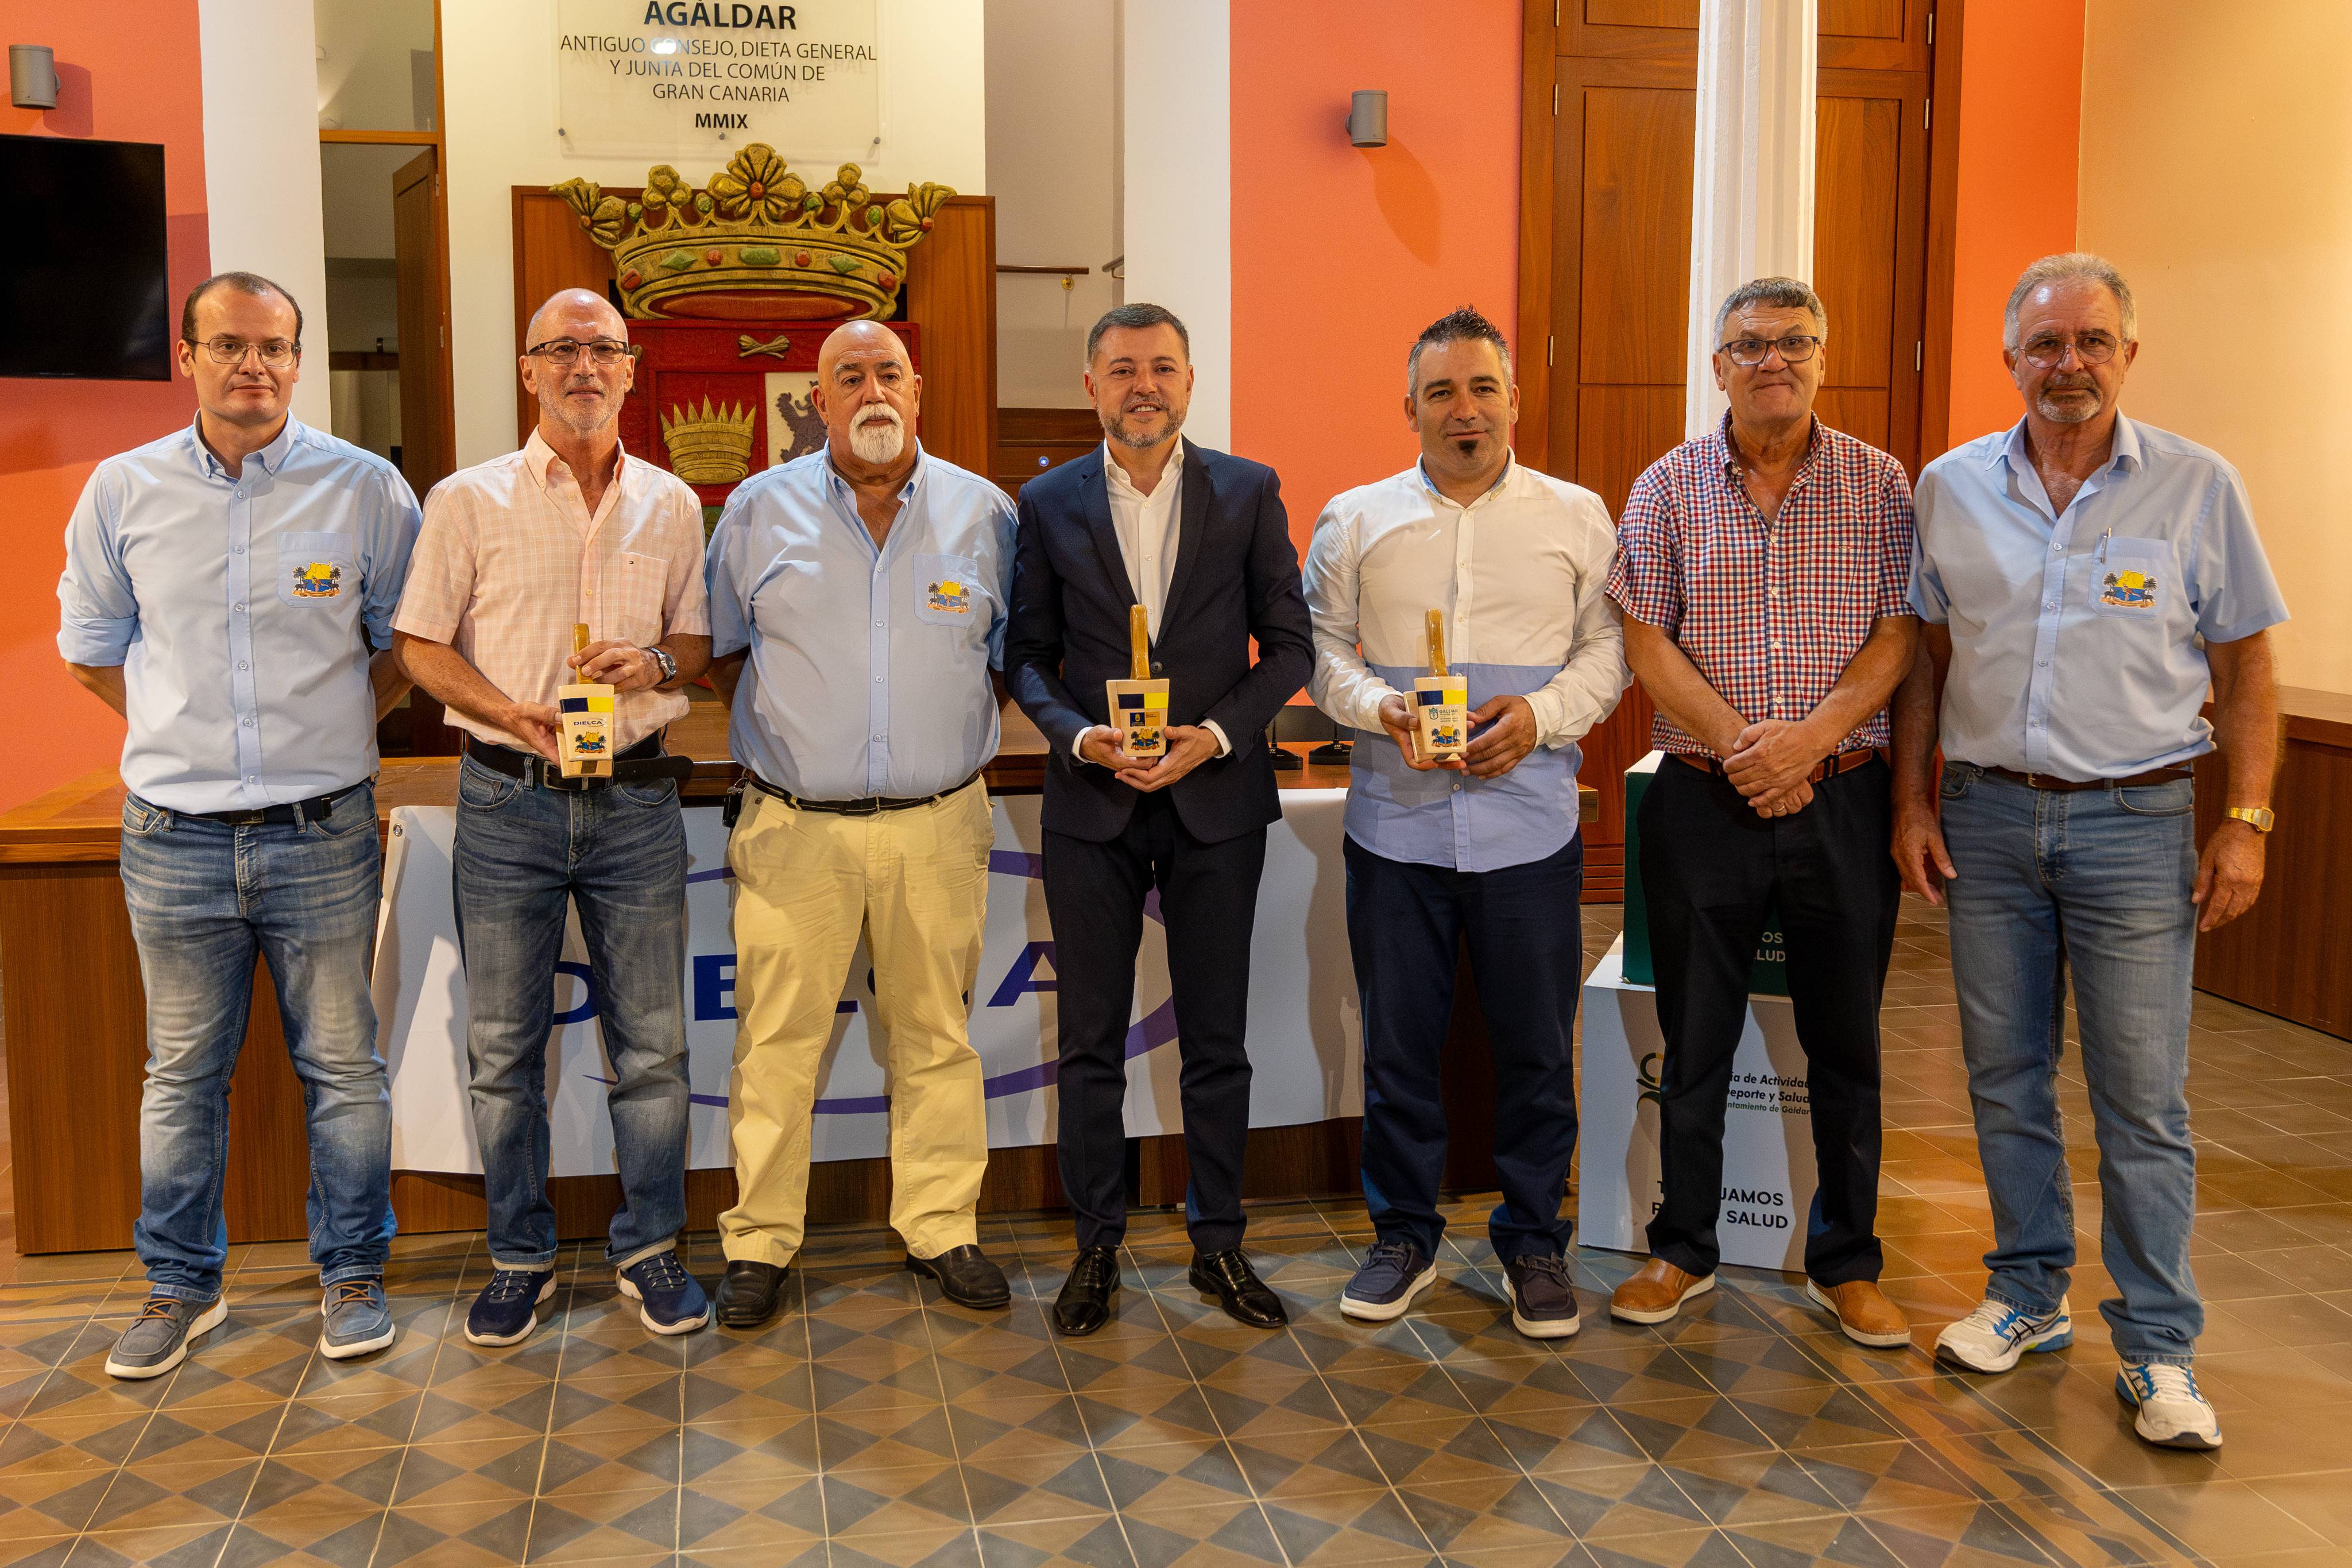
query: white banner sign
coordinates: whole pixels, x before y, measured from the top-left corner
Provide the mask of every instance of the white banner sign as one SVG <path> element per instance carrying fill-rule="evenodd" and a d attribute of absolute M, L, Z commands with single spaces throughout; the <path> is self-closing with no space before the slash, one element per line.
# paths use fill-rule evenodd
<path fill-rule="evenodd" d="M 1341 821 L 1344 790 L 1284 790 L 1285 819 L 1271 829 L 1258 901 L 1250 997 L 1253 1125 L 1285 1125 L 1361 1113 L 1360 1015 L 1345 929 Z M 476 1173 L 481 1168 L 468 1103 L 465 982 L 455 931 L 450 854 L 456 808 L 400 808 L 393 813 L 373 987 L 382 1049 L 392 1071 L 394 1169 Z M 970 1034 L 983 1064 L 990 1146 L 1032 1145 L 1055 1141 L 1055 971 L 1043 894 L 1039 799 L 1033 795 L 997 798 L 985 934 Z M 688 959 L 685 978 L 691 1101 L 688 1165 L 699 1168 L 730 1165 L 726 1107 L 736 1022 L 725 832 L 716 808 L 688 808 Z M 612 1077 L 594 1023 L 596 1006 L 575 918 L 554 976 L 556 1022 L 547 1054 L 554 1176 L 608 1174 L 615 1169 L 604 1094 Z M 871 964 L 862 943 L 853 960 L 818 1086 L 813 1157 L 820 1162 L 887 1154 L 886 1047 L 871 1018 Z M 1148 904 L 1129 1053 L 1128 1134 L 1140 1136 L 1181 1130 L 1174 1015 L 1156 895 Z"/>
<path fill-rule="evenodd" d="M 1661 1201 L 1658 1096 L 1664 1048 L 1653 987 L 1630 985 L 1622 975 L 1622 937 L 1596 967 L 1583 987 L 1578 1240 L 1589 1247 L 1647 1254 L 1646 1227 Z M 1723 1188 L 1717 1230 L 1721 1262 L 1778 1270 L 1801 1270 L 1808 1220 L 1816 1187 L 1807 1066 L 1787 997 L 1750 995 L 1748 1013 L 1734 1061 L 1723 1149 Z"/>
<path fill-rule="evenodd" d="M 870 162 L 879 152 L 882 132 L 878 0 L 797 0 L 785 4 L 721 0 L 558 0 L 554 43 L 559 132 L 566 151 L 582 156 L 726 157 L 747 142 L 768 142 L 790 162 Z M 682 172 L 698 182 L 709 172 L 696 166 Z"/>

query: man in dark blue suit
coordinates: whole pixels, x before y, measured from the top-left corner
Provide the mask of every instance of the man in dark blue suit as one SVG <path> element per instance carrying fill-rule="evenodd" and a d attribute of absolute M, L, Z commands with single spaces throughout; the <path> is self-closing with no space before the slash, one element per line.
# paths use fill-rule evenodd
<path fill-rule="evenodd" d="M 1062 1333 L 1089 1334 L 1108 1322 L 1125 1226 L 1125 1050 L 1147 894 L 1160 894 L 1178 1031 L 1194 1285 L 1242 1322 L 1271 1329 L 1287 1321 L 1283 1303 L 1242 1254 L 1241 1183 L 1252 1071 L 1244 1043 L 1250 946 L 1267 826 L 1281 815 L 1265 729 L 1312 669 L 1311 631 L 1276 476 L 1267 467 L 1181 440 L 1193 375 L 1184 325 L 1162 307 L 1133 303 L 1108 311 L 1089 332 L 1086 383 L 1107 435 L 1102 448 L 1030 481 L 1022 491 L 1005 665 L 1011 692 L 1051 745 L 1043 803 L 1045 893 L 1055 933 L 1059 1031 L 1059 1159 L 1064 1187 L 1077 1216 L 1078 1254 L 1054 1312 Z M 1151 675 L 1169 681 L 1165 754 L 1151 761 L 1130 757 L 1107 719 L 1106 682 L 1130 676 L 1129 616 L 1139 603 L 1150 612 Z"/>

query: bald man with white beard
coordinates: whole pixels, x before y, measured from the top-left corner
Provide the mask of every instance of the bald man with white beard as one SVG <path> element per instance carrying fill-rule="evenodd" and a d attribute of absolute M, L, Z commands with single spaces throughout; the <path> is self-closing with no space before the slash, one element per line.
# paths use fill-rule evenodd
<path fill-rule="evenodd" d="M 836 329 L 822 347 L 813 400 L 828 434 L 824 449 L 752 476 L 736 487 L 707 552 L 718 688 L 730 704 L 730 751 L 749 774 L 730 840 L 738 1027 L 729 1105 L 739 1200 L 719 1220 L 727 1267 L 718 1302 L 723 1326 L 751 1327 L 768 1319 L 803 1236 L 816 1077 L 861 933 L 873 961 L 875 1020 L 887 1040 L 894 1226 L 906 1244 L 906 1263 L 961 1306 L 995 1309 L 1010 1301 L 1005 1277 L 978 1247 L 974 1207 L 988 1159 L 982 1068 L 966 1030 L 981 949 L 992 820 L 982 768 L 995 754 L 1014 528 L 1012 505 L 992 483 L 925 452 L 914 434 L 922 388 L 902 341 L 883 324 L 859 320 Z"/>
<path fill-rule="evenodd" d="M 484 1166 L 493 1273 L 470 1309 L 466 1333 L 473 1343 L 502 1346 L 527 1339 L 553 1289 L 558 1228 L 547 1191 L 550 1158 L 545 1059 L 567 909 L 577 904 L 614 1082 L 606 1095 L 625 1203 L 611 1223 L 607 1258 L 653 1333 L 690 1333 L 709 1322 L 709 1298 L 679 1262 L 688 1105 L 683 998 L 687 851 L 677 786 L 692 764 L 663 754 L 663 727 L 688 711 L 682 687 L 709 663 L 699 500 L 681 479 L 622 450 L 617 423 L 635 368 L 625 321 L 602 296 L 575 288 L 552 296 L 531 319 L 520 367 L 541 416 L 523 450 L 454 474 L 434 488 L 394 631 L 401 664 L 467 734 L 454 844 L 456 902 L 467 977 L 471 1104 Z M 578 682 L 615 687 L 611 775 L 567 779 L 557 766 L 558 687 Z M 574 653 L 574 623 L 589 627 L 590 643 Z"/>

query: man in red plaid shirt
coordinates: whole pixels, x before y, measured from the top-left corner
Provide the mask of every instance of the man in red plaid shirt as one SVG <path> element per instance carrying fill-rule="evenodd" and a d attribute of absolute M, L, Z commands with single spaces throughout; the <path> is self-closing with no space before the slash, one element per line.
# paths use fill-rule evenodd
<path fill-rule="evenodd" d="M 1825 367 L 1826 312 L 1807 284 L 1773 277 L 1735 289 L 1717 314 L 1713 371 L 1730 405 L 1721 427 L 1661 457 L 1634 484 L 1619 523 L 1620 551 L 1607 591 L 1623 612 L 1626 657 L 1658 709 L 1653 743 L 1668 755 L 1641 804 L 1641 861 L 1665 1051 L 1661 1106 L 1662 1205 L 1648 1228 L 1653 1260 L 1613 1294 L 1612 1315 L 1636 1322 L 1662 1322 L 1714 1283 L 1726 1109 L 1733 1059 L 1747 1015 L 1748 975 L 1769 912 L 1777 908 L 1785 936 L 1789 988 L 1808 1063 L 1819 1186 L 1805 1249 L 1810 1295 L 1862 1344 L 1907 1344 L 1908 1322 L 1875 1285 L 1883 1258 L 1874 1228 L 1881 1139 L 1878 1016 L 1900 894 L 1891 860 L 1887 698 L 1910 667 L 1919 632 L 1906 593 L 1915 530 L 1908 483 L 1895 458 L 1820 423 L 1811 409 Z"/>

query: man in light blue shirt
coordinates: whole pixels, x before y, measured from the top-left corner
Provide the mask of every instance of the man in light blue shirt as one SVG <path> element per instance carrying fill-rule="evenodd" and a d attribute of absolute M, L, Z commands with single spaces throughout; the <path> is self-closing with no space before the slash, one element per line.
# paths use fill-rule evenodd
<path fill-rule="evenodd" d="M 58 648 L 79 680 L 127 718 L 121 873 L 144 983 L 150 1054 L 141 1111 L 142 1212 L 134 1234 L 152 1293 L 106 1363 L 117 1377 L 152 1378 L 180 1364 L 193 1339 L 226 1321 L 220 1275 L 227 1244 L 222 1207 L 228 1088 L 247 1027 L 256 953 L 268 959 L 295 1070 L 305 1084 L 311 1165 L 310 1251 L 325 1287 L 320 1349 L 336 1359 L 382 1348 L 395 1337 L 380 1281 L 394 1224 L 389 1198 L 390 1106 L 367 980 L 379 899 L 374 724 L 406 688 L 386 648 L 420 515 L 412 491 L 390 463 L 293 420 L 287 406 L 299 371 L 301 311 L 284 289 L 252 274 L 226 273 L 197 286 L 184 308 L 177 362 L 195 384 L 199 413 L 192 426 L 100 464 L 68 524 Z"/>
<path fill-rule="evenodd" d="M 829 433 L 826 449 L 752 476 L 736 488 L 709 545 L 708 568 L 716 684 L 730 702 L 731 753 L 751 773 L 730 842 L 739 1024 L 729 1110 L 740 1199 L 719 1220 L 728 1265 L 717 1307 L 724 1326 L 764 1322 L 803 1237 L 816 1074 L 834 1027 L 837 999 L 862 930 L 874 962 L 877 1022 L 888 1038 L 894 1225 L 906 1243 L 908 1268 L 932 1276 L 959 1304 L 992 1309 L 1010 1300 L 1003 1272 L 978 1248 L 974 1207 L 988 1159 L 982 1068 L 968 1039 L 968 998 L 977 976 L 992 824 L 982 768 L 995 754 L 1014 528 L 1013 506 L 992 482 L 925 453 L 913 434 L 921 390 L 900 339 L 877 322 L 838 328 L 822 349 L 814 400 Z"/>
<path fill-rule="evenodd" d="M 2116 1385 L 2147 1441 L 2175 1448 L 2218 1448 L 2219 1421 L 2189 1371 L 2203 1316 L 2189 1260 L 2196 1182 L 2185 1092 L 2195 937 L 2249 908 L 2260 888 L 2276 738 L 2276 687 L 2266 629 L 2287 619 L 2237 473 L 2213 452 L 2119 413 L 2120 391 L 2139 347 L 2129 285 L 2101 257 L 2074 254 L 2044 257 L 2024 272 L 2007 304 L 2003 354 L 2026 404 L 2020 425 L 1957 448 L 1927 466 L 1917 486 L 1913 601 L 1925 623 L 1921 657 L 1895 705 L 1896 861 L 1907 887 L 1947 903 L 1962 1040 L 1997 1236 L 1985 1302 L 1938 1338 L 1938 1358 L 1980 1373 L 2008 1371 L 2024 1353 L 2072 1343 L 2067 1282 L 2076 1257 L 2070 1179 L 2055 1090 L 2071 967 L 2100 1157 L 2104 1261 L 2122 1295 L 2101 1305 L 2122 1364 Z M 2189 763 L 2219 746 L 2227 816 L 2198 855 Z M 1930 769 L 1939 742 L 1945 760 L 1938 790 Z M 2217 722 L 2200 716 L 2210 685 Z"/>

